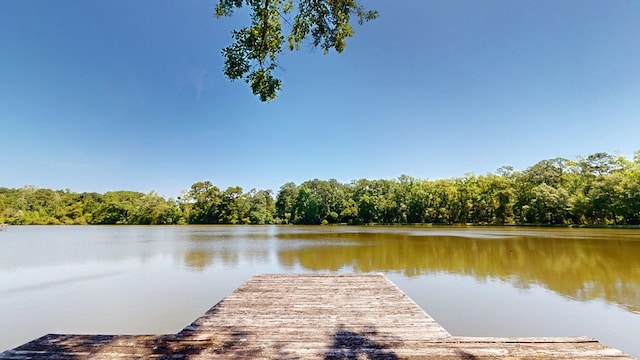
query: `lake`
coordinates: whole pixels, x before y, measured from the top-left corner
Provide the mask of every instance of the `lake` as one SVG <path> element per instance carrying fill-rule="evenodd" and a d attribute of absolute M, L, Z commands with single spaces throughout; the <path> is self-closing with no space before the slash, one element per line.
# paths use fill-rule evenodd
<path fill-rule="evenodd" d="M 383 272 L 454 336 L 591 336 L 636 357 L 640 356 L 640 230 L 571 229 L 524 227 L 403 227 L 297 226 L 12 226 L 0 236 L 0 352 L 49 333 L 117 334 L 174 333 L 179 331 L 252 276 L 261 273 L 352 272 Z"/>

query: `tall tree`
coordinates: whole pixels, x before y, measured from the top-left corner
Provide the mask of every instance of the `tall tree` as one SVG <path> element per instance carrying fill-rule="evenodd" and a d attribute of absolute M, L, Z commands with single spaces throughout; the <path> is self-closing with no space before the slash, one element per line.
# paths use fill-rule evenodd
<path fill-rule="evenodd" d="M 294 210 L 294 222 L 301 224 L 318 224 L 320 221 L 320 202 L 317 195 L 305 185 L 301 185 L 297 195 Z"/>
<path fill-rule="evenodd" d="M 274 222 L 275 204 L 271 190 L 261 190 L 251 189 L 247 195 L 250 207 L 249 214 L 250 222 L 254 224 L 270 224 Z"/>
<path fill-rule="evenodd" d="M 236 186 L 234 187 L 228 187 L 222 194 L 222 199 L 219 206 L 219 213 L 218 222 L 226 224 L 235 224 L 248 222 L 247 213 L 249 212 L 248 203 L 243 195 L 242 187 Z"/>
<path fill-rule="evenodd" d="M 282 223 L 289 223 L 293 221 L 293 216 L 295 209 L 296 200 L 298 195 L 299 190 L 295 183 L 289 182 L 281 186 L 279 191 L 277 195 L 275 206 L 276 212 L 277 222 Z"/>
<path fill-rule="evenodd" d="M 218 218 L 218 208 L 222 200 L 222 195 L 219 188 L 208 181 L 198 182 L 193 184 L 190 189 L 182 200 L 184 209 L 183 210 L 187 218 L 188 223 L 197 224 L 216 223 Z"/>

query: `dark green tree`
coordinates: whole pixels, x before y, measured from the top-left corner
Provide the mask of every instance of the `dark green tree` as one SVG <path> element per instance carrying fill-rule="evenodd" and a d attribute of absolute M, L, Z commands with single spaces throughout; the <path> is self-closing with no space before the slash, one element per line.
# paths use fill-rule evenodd
<path fill-rule="evenodd" d="M 301 185 L 298 190 L 299 190 L 296 198 L 293 217 L 295 223 L 302 224 L 316 224 L 320 223 L 320 207 L 321 205 L 317 195 L 305 185 Z"/>
<path fill-rule="evenodd" d="M 187 222 L 193 224 L 206 224 L 217 223 L 219 213 L 219 206 L 222 201 L 222 195 L 220 189 L 209 181 L 207 181 L 194 183 L 191 188 L 181 200 L 183 205 L 183 212 L 187 218 Z"/>
<path fill-rule="evenodd" d="M 93 224 L 131 224 L 135 222 L 133 217 L 135 213 L 136 208 L 144 194 L 142 193 L 130 191 L 115 191 L 104 193 L 103 200 L 93 215 Z"/>
<path fill-rule="evenodd" d="M 299 189 L 294 182 L 288 182 L 281 186 L 276 198 L 275 208 L 276 210 L 277 223 L 289 223 L 293 221 L 293 215 L 295 208 L 296 201 L 298 194 Z"/>
<path fill-rule="evenodd" d="M 260 190 L 252 189 L 247 194 L 248 201 L 250 206 L 249 214 L 250 222 L 253 224 L 270 224 L 274 222 L 275 204 L 271 190 Z"/>
<path fill-rule="evenodd" d="M 234 187 L 228 187 L 222 194 L 222 199 L 219 206 L 219 212 L 218 223 L 230 224 L 248 223 L 249 219 L 247 216 L 249 212 L 249 204 L 246 197 L 243 194 L 242 187 L 236 186 Z"/>

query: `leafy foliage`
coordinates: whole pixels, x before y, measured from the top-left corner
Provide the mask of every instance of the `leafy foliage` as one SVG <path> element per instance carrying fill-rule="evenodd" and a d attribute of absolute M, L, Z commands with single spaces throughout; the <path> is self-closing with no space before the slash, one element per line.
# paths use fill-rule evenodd
<path fill-rule="evenodd" d="M 298 50 L 305 39 L 311 37 L 313 46 L 322 48 L 326 54 L 333 48 L 339 53 L 346 48 L 346 38 L 353 36 L 354 32 L 351 23 L 351 17 L 356 16 L 358 25 L 378 17 L 377 11 L 367 10 L 355 0 L 275 0 L 220 0 L 215 10 L 216 17 L 231 16 L 236 9 L 246 6 L 250 9 L 251 25 L 232 32 L 233 43 L 222 50 L 224 61 L 224 73 L 231 81 L 243 79 L 249 84 L 252 91 L 263 102 L 275 99 L 282 86 L 281 80 L 274 77 L 273 72 L 278 66 L 277 60 L 284 47 L 283 22 L 292 26 L 287 38 L 289 50 Z"/>
<path fill-rule="evenodd" d="M 165 199 L 153 191 L 146 194 L 132 191 L 114 191 L 103 194 L 91 193 L 74 193 L 68 190 L 39 189 L 32 186 L 16 189 L 0 188 L 0 223 L 21 224 L 305 224 L 329 224 L 336 223 L 359 224 L 377 223 L 394 224 L 421 223 L 447 224 L 470 223 L 484 224 L 611 225 L 640 225 L 640 151 L 633 160 L 599 153 L 575 160 L 559 159 L 543 160 L 523 171 L 515 171 L 510 167 L 501 167 L 496 174 L 478 175 L 468 174 L 460 178 L 432 180 L 417 179 L 404 175 L 392 180 L 357 180 L 344 184 L 334 180 L 310 180 L 298 185 L 291 182 L 282 185 L 274 199 L 273 191 L 252 189 L 245 193 L 241 187 L 230 187 L 223 191 L 209 181 L 195 183 L 177 199 Z"/>

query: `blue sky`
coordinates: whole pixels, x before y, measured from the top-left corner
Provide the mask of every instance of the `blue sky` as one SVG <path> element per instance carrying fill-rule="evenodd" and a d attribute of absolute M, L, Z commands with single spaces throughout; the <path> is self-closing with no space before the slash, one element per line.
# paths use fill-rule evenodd
<path fill-rule="evenodd" d="M 172 198 L 198 181 L 209 180 L 223 189 L 229 186 L 277 190 L 285 182 L 334 178 L 345 183 L 358 178 L 391 179 L 403 174 L 428 179 L 457 177 L 469 172 L 482 175 L 508 164 L 521 171 L 543 159 L 562 157 L 573 159 L 602 151 L 631 157 L 640 147 L 640 0 L 538 0 L 362 0 L 367 7 L 380 10 L 380 18 L 356 29 L 343 54 L 324 54 L 305 45 L 299 52 L 283 53 L 280 62 L 284 89 L 275 101 L 261 104 L 244 82 L 230 82 L 223 77 L 220 50 L 231 42 L 230 31 L 247 20 L 246 14 L 217 20 L 212 16 L 216 0 L 163 1 L 139 0 L 2 0 L 0 10 L 0 186 L 14 188 L 30 185 L 45 188 L 103 192 L 114 190 L 155 191 Z"/>

